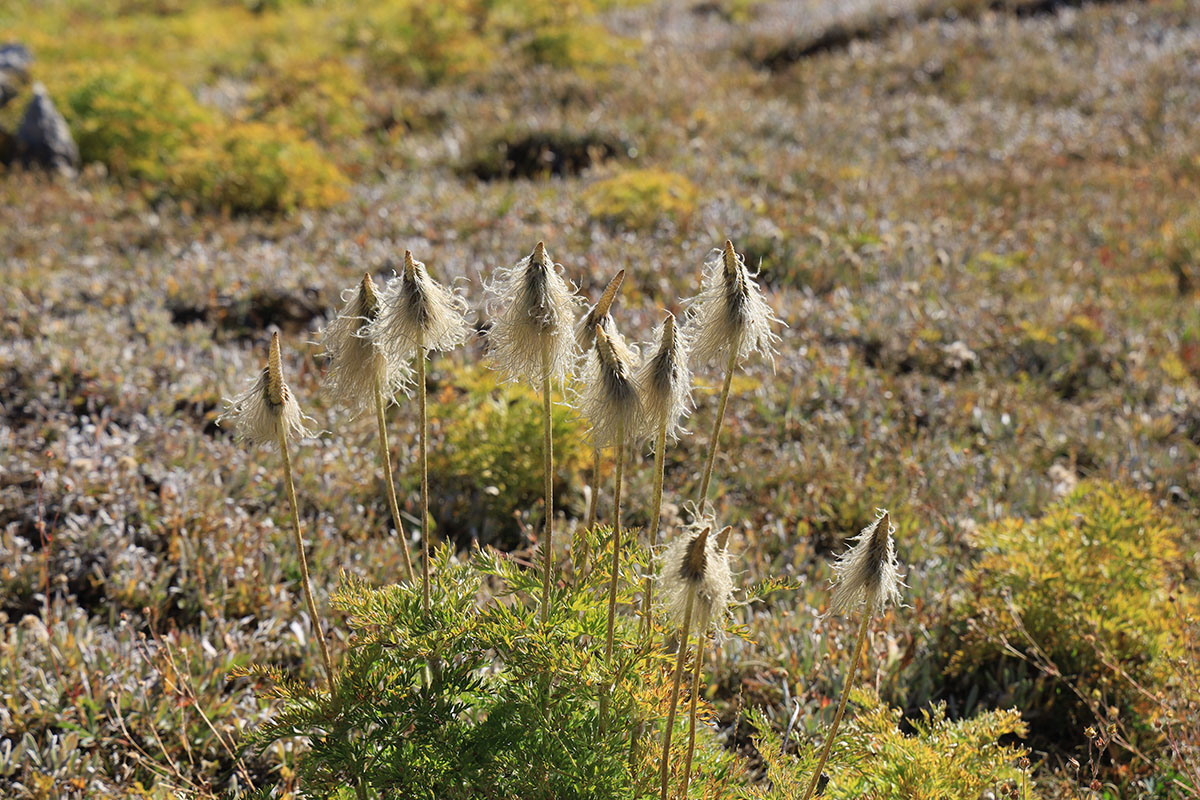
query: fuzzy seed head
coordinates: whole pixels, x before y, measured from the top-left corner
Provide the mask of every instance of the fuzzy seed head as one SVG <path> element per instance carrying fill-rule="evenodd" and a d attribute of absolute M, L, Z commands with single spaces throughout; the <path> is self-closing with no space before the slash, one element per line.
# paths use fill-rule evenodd
<path fill-rule="evenodd" d="M 665 428 L 667 434 L 674 440 L 682 430 L 682 420 L 689 413 L 691 405 L 692 375 L 688 364 L 689 346 L 683 331 L 677 329 L 675 317 L 668 312 L 657 334 L 658 344 L 652 355 L 644 360 L 637 376 L 637 382 L 642 401 L 643 414 L 640 433 L 649 438 L 656 437 L 660 429 Z"/>
<path fill-rule="evenodd" d="M 315 421 L 303 414 L 282 375 L 279 335 L 276 331 L 272 336 L 267 367 L 262 370 L 246 391 L 226 403 L 225 411 L 217 420 L 218 424 L 231 423 L 239 441 L 247 441 L 253 445 L 264 444 L 278 444 L 281 434 L 290 440 L 314 435 L 308 426 Z"/>
<path fill-rule="evenodd" d="M 344 293 L 345 303 L 335 319 L 328 324 L 322 334 L 323 356 L 329 360 L 324 382 L 326 394 L 336 403 L 357 414 L 373 407 L 375 387 L 378 381 L 386 399 L 390 400 L 398 391 L 406 391 L 413 374 L 405 362 L 391 358 L 369 338 L 368 326 L 378 318 L 382 306 L 380 294 L 368 272 L 357 287 Z"/>
<path fill-rule="evenodd" d="M 703 631 L 711 624 L 719 624 L 728 612 L 733 594 L 733 586 L 727 547 L 730 528 L 726 528 L 715 536 L 710 535 L 715 523 L 710 517 L 699 519 L 674 539 L 661 556 L 661 595 L 667 611 L 681 628 L 684 620 L 689 592 L 696 592 L 692 623 L 693 629 Z"/>
<path fill-rule="evenodd" d="M 571 287 L 561 274 L 561 266 L 551 261 L 543 243 L 539 242 L 532 253 L 511 267 L 497 268 L 492 281 L 485 285 L 489 308 L 494 320 L 488 336 L 491 348 L 490 355 L 495 367 L 512 378 L 528 380 L 536 385 L 545 376 L 562 383 L 571 370 L 578 352 L 572 330 L 575 320 L 575 297 Z"/>
<path fill-rule="evenodd" d="M 746 266 L 742 255 L 737 253 L 731 241 L 726 241 L 724 251 L 714 250 L 714 255 L 704 266 L 701 292 L 688 303 L 688 328 L 693 347 L 692 351 L 699 364 L 727 360 L 733 352 L 739 361 L 758 351 L 774 365 L 775 348 L 780 339 L 771 326 L 782 323 L 765 300 L 753 274 Z"/>
<path fill-rule="evenodd" d="M 368 326 L 368 335 L 389 359 L 402 363 L 409 362 L 421 349 L 425 352 L 450 350 L 465 343 L 469 332 L 467 317 L 468 304 L 461 294 L 430 278 L 424 263 L 414 259 L 411 252 L 406 250 L 403 270 L 389 282 L 381 299 L 381 308 L 377 318 Z"/>
<path fill-rule="evenodd" d="M 834 565 L 835 577 L 830 613 L 847 613 L 862 604 L 866 605 L 868 614 L 883 610 L 889 602 L 899 605 L 903 576 L 899 570 L 893 538 L 894 528 L 891 524 L 889 511 L 880 510 L 876 519 L 854 538 L 849 549 L 840 555 Z"/>
<path fill-rule="evenodd" d="M 614 331 L 610 311 L 626 273 L 622 268 L 614 277 L 606 287 L 597 303 L 590 307 L 587 312 L 580 320 L 576 330 L 576 337 L 578 346 L 585 354 L 594 345 L 596 330 L 604 326 L 611 335 Z"/>
<path fill-rule="evenodd" d="M 602 326 L 595 330 L 595 344 L 589 354 L 580 404 L 584 417 L 590 422 L 593 444 L 597 447 L 623 444 L 636 435 L 641 416 L 641 400 L 635 378 L 636 354 L 628 348 L 619 335 L 610 337 Z"/>

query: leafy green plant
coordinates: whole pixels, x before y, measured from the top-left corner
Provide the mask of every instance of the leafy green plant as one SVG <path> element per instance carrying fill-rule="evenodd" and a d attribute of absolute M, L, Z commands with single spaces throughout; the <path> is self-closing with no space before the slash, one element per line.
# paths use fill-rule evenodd
<path fill-rule="evenodd" d="M 1172 564 L 1177 562 L 1179 531 L 1167 523 L 1144 494 L 1112 484 L 1087 482 L 1035 520 L 1005 520 L 983 530 L 978 537 L 984 555 L 965 577 L 969 595 L 951 613 L 960 638 L 949 667 L 952 674 L 969 674 L 973 682 L 1007 687 L 1001 700 L 1040 710 L 1050 722 L 1077 732 L 1095 720 L 1094 715 L 1123 717 L 1128 723 L 1124 744 L 1135 749 L 1159 738 L 1150 728 L 1153 705 L 1129 681 L 1153 691 L 1167 684 L 1172 659 L 1178 656 L 1176 615 L 1171 607 Z M 1176 601 L 1192 608 L 1196 600 L 1185 590 L 1177 590 Z"/>
<path fill-rule="evenodd" d="M 1025 749 L 1001 743 L 1004 739 L 1025 734 L 1025 727 L 1017 710 L 989 711 L 972 718 L 951 721 L 941 705 L 911 723 L 912 734 L 901 731 L 902 712 L 887 706 L 871 691 L 856 689 L 850 695 L 859 708 L 837 739 L 825 773 L 829 780 L 822 796 L 834 800 L 961 800 L 992 795 L 1032 800 L 1037 798 Z M 800 797 L 818 760 L 816 747 L 803 744 L 795 754 L 789 752 L 764 715 L 756 712 L 749 716 L 761 733 L 755 744 L 767 767 L 768 788 L 756 787 L 745 797 L 768 800 Z"/>
<path fill-rule="evenodd" d="M 375 588 L 348 576 L 330 602 L 345 615 L 351 634 L 332 694 L 289 679 L 274 667 L 255 667 L 241 672 L 270 680 L 270 694 L 283 702 L 280 712 L 254 732 L 249 743 L 260 750 L 283 738 L 306 737 L 312 743 L 297 765 L 307 791 L 317 797 L 333 797 L 350 785 L 360 797 L 465 798 L 579 797 L 586 798 L 640 798 L 650 795 L 656 764 L 647 749 L 631 742 L 629 726 L 598 726 L 597 691 L 608 686 L 610 714 L 622 720 L 657 720 L 665 714 L 665 654 L 640 636 L 633 616 L 618 619 L 614 665 L 606 669 L 601 653 L 607 622 L 606 570 L 597 567 L 590 577 L 556 588 L 548 625 L 542 623 L 538 607 L 523 598 L 541 594 L 541 575 L 490 549 L 479 549 L 468 559 L 456 559 L 451 547 L 441 547 L 432 571 L 431 602 L 424 611 L 419 582 Z M 702 741 L 700 759 L 706 773 L 728 782 L 737 776 L 731 757 L 711 741 Z M 644 561 L 635 559 L 622 570 L 621 601 L 631 602 Z"/>

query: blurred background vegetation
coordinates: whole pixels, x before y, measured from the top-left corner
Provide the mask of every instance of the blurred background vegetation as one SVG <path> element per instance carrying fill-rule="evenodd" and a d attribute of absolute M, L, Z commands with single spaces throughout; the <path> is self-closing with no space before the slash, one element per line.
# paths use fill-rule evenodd
<path fill-rule="evenodd" d="M 615 317 L 634 340 L 696 290 L 703 257 L 728 236 L 755 266 L 774 309 L 788 324 L 775 370 L 759 362 L 736 381 L 713 494 L 747 583 L 790 577 L 799 587 L 737 610 L 747 638 L 732 638 L 712 660 L 705 696 L 721 742 L 742 759 L 747 794 L 801 780 L 844 673 L 853 630 L 823 617 L 830 557 L 884 505 L 896 522 L 909 602 L 872 629 L 867 691 L 856 696 L 854 725 L 875 744 L 843 761 L 863 769 L 831 773 L 833 796 L 999 797 L 1022 780 L 1017 761 L 1027 756 L 1043 798 L 1194 798 L 1200 743 L 1197 514 L 1200 510 L 1200 138 L 1200 8 L 1194 0 L 1072 3 L 1016 0 L 555 2 L 544 0 L 11 0 L 0 5 L 0 41 L 24 44 L 34 57 L 0 119 L 0 445 L 0 795 L 24 798 L 219 796 L 257 786 L 295 792 L 298 741 L 235 759 L 236 744 L 273 709 L 234 668 L 264 662 L 302 679 L 316 679 L 273 453 L 245 453 L 213 419 L 259 364 L 271 328 L 283 331 L 294 389 L 325 432 L 293 454 L 319 601 L 325 606 L 342 570 L 376 585 L 395 582 L 403 564 L 376 474 L 372 421 L 340 417 L 320 395 L 316 332 L 364 271 L 388 276 L 406 247 L 481 305 L 480 279 L 542 240 L 592 298 L 618 268 L 629 270 Z M 458 545 L 497 544 L 524 560 L 535 542 L 541 482 L 536 397 L 488 374 L 477 342 L 430 371 L 435 532 Z M 14 140 L 34 82 L 43 83 L 80 149 L 77 175 L 52 175 L 14 160 Z M 556 421 L 557 492 L 567 530 L 585 515 L 588 459 L 583 424 L 565 409 Z M 703 437 L 685 437 L 667 456 L 667 499 L 676 505 L 696 493 Z M 407 512 L 414 510 L 413 411 L 403 397 L 393 415 L 393 454 Z M 644 525 L 651 494 L 648 453 L 631 469 L 627 522 Z M 693 432 L 711 425 L 719 375 L 701 368 Z"/>

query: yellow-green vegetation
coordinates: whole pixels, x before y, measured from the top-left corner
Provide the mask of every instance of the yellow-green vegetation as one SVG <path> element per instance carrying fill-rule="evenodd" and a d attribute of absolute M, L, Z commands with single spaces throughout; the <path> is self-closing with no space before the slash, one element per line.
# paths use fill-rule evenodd
<path fill-rule="evenodd" d="M 263 75 L 256 78 L 247 100 L 247 114 L 253 119 L 269 123 L 288 125 L 327 147 L 331 147 L 355 140 L 363 134 L 368 124 L 366 101 L 368 91 L 359 72 L 341 61 L 332 60 L 314 61 L 303 59 L 292 59 L 279 64 L 267 66 Z"/>
<path fill-rule="evenodd" d="M 651 228 L 664 221 L 684 222 L 695 212 L 699 193 L 697 187 L 684 176 L 660 169 L 633 169 L 600 181 L 587 188 L 582 198 L 585 207 L 592 218 L 640 230 Z"/>
<path fill-rule="evenodd" d="M 1173 682 L 1182 634 L 1176 604 L 1194 610 L 1196 597 L 1179 585 L 1180 531 L 1165 520 L 1146 495 L 1117 485 L 1087 482 L 1035 520 L 1008 519 L 984 528 L 976 541 L 984 553 L 964 579 L 966 595 L 951 617 L 963 631 L 960 648 L 951 661 L 950 671 L 961 674 L 1003 670 L 1005 662 L 1016 659 L 1033 667 L 1028 675 L 1049 675 L 1058 681 L 1026 680 L 1007 686 L 1008 698 L 1022 707 L 1048 707 L 1064 717 L 1080 703 L 1086 710 L 1082 724 L 1095 709 L 1123 720 L 1132 743 L 1152 748 L 1157 737 L 1149 727 L 1159 706 L 1153 695 Z"/>
<path fill-rule="evenodd" d="M 912 733 L 902 733 L 902 711 L 886 706 L 873 692 L 855 689 L 850 696 L 857 709 L 837 740 L 825 774 L 830 778 L 822 796 L 835 800 L 961 800 L 993 796 L 1034 800 L 1039 796 L 1033 786 L 1026 749 L 1005 743 L 1013 737 L 1022 737 L 1027 730 L 1016 710 L 990 710 L 969 719 L 950 720 L 942 704 L 911 721 Z M 760 715 L 755 720 L 762 734 L 756 745 L 766 764 L 769 787 L 757 789 L 748 796 L 765 800 L 789 800 L 802 796 L 817 758 L 816 749 L 803 745 L 794 753 L 783 749 L 781 738 Z"/>

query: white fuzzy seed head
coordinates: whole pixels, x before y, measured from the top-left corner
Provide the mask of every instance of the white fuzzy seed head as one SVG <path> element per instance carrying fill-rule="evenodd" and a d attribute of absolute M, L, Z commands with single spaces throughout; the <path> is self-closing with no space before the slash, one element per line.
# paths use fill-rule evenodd
<path fill-rule="evenodd" d="M 368 328 L 368 335 L 389 359 L 402 363 L 410 361 L 421 348 L 426 352 L 450 350 L 464 343 L 470 333 L 466 316 L 468 308 L 465 298 L 459 293 L 437 282 L 429 276 L 424 263 L 414 259 L 411 252 L 406 250 L 403 270 L 389 282 L 381 299 L 381 311 Z"/>
<path fill-rule="evenodd" d="M 830 613 L 846 613 L 865 603 L 868 614 L 883 610 L 889 602 L 899 605 L 903 576 L 899 571 L 893 536 L 894 531 L 888 510 L 880 510 L 876 519 L 852 540 L 850 548 L 839 556 L 833 567 L 835 574 Z"/>
<path fill-rule="evenodd" d="M 739 362 L 755 352 L 761 353 L 774 367 L 774 352 L 780 338 L 771 327 L 781 322 L 766 302 L 754 277 L 745 264 L 743 256 L 735 251 L 732 242 L 726 241 L 724 251 L 714 250 L 714 256 L 704 266 L 701 292 L 688 303 L 688 328 L 695 358 L 700 364 L 727 360 L 734 351 Z"/>
<path fill-rule="evenodd" d="M 373 407 L 377 380 L 383 392 L 388 401 L 400 390 L 406 391 L 412 376 L 411 369 L 402 361 L 390 358 L 369 338 L 367 326 L 376 320 L 382 307 L 379 292 L 368 272 L 357 287 L 343 294 L 346 301 L 336 318 L 328 324 L 322 334 L 323 356 L 329 360 L 324 382 L 325 391 L 332 401 L 357 414 Z"/>
<path fill-rule="evenodd" d="M 485 285 L 490 307 L 494 307 L 494 322 L 488 335 L 491 359 L 495 367 L 510 377 L 539 384 L 544 375 L 561 383 L 571 371 L 577 352 L 573 332 L 576 300 L 572 288 L 561 275 L 561 266 L 554 263 L 547 254 L 543 243 L 539 242 L 531 254 L 510 267 L 498 268 L 492 281 Z"/>
<path fill-rule="evenodd" d="M 661 557 L 661 594 L 667 612 L 679 627 L 683 628 L 689 592 L 695 592 L 691 629 L 703 632 L 711 625 L 719 625 L 728 612 L 733 597 L 733 584 L 729 562 L 728 541 L 731 528 L 725 528 L 716 536 L 710 535 L 714 525 L 712 517 L 698 519 L 672 541 Z"/>
<path fill-rule="evenodd" d="M 635 379 L 636 357 L 619 336 L 610 337 L 602 326 L 595 330 L 595 344 L 588 357 L 584 386 L 579 401 L 584 417 L 590 422 L 593 445 L 597 448 L 624 444 L 636 435 L 641 417 L 641 400 Z"/>
<path fill-rule="evenodd" d="M 282 435 L 289 439 L 313 436 L 308 424 L 315 422 L 304 415 L 282 375 L 279 336 L 277 331 L 272 337 L 267 367 L 261 372 L 246 391 L 226 403 L 225 412 L 217 419 L 219 425 L 227 421 L 233 424 L 238 440 L 254 444 L 277 444 Z"/>
<path fill-rule="evenodd" d="M 657 333 L 658 347 L 643 362 L 637 377 L 642 403 L 643 415 L 640 434 L 650 438 L 657 437 L 659 430 L 665 428 L 667 435 L 674 439 L 682 432 L 682 420 L 689 413 L 691 405 L 692 376 L 688 363 L 689 347 L 685 332 L 677 329 L 675 317 L 669 311 Z"/>

